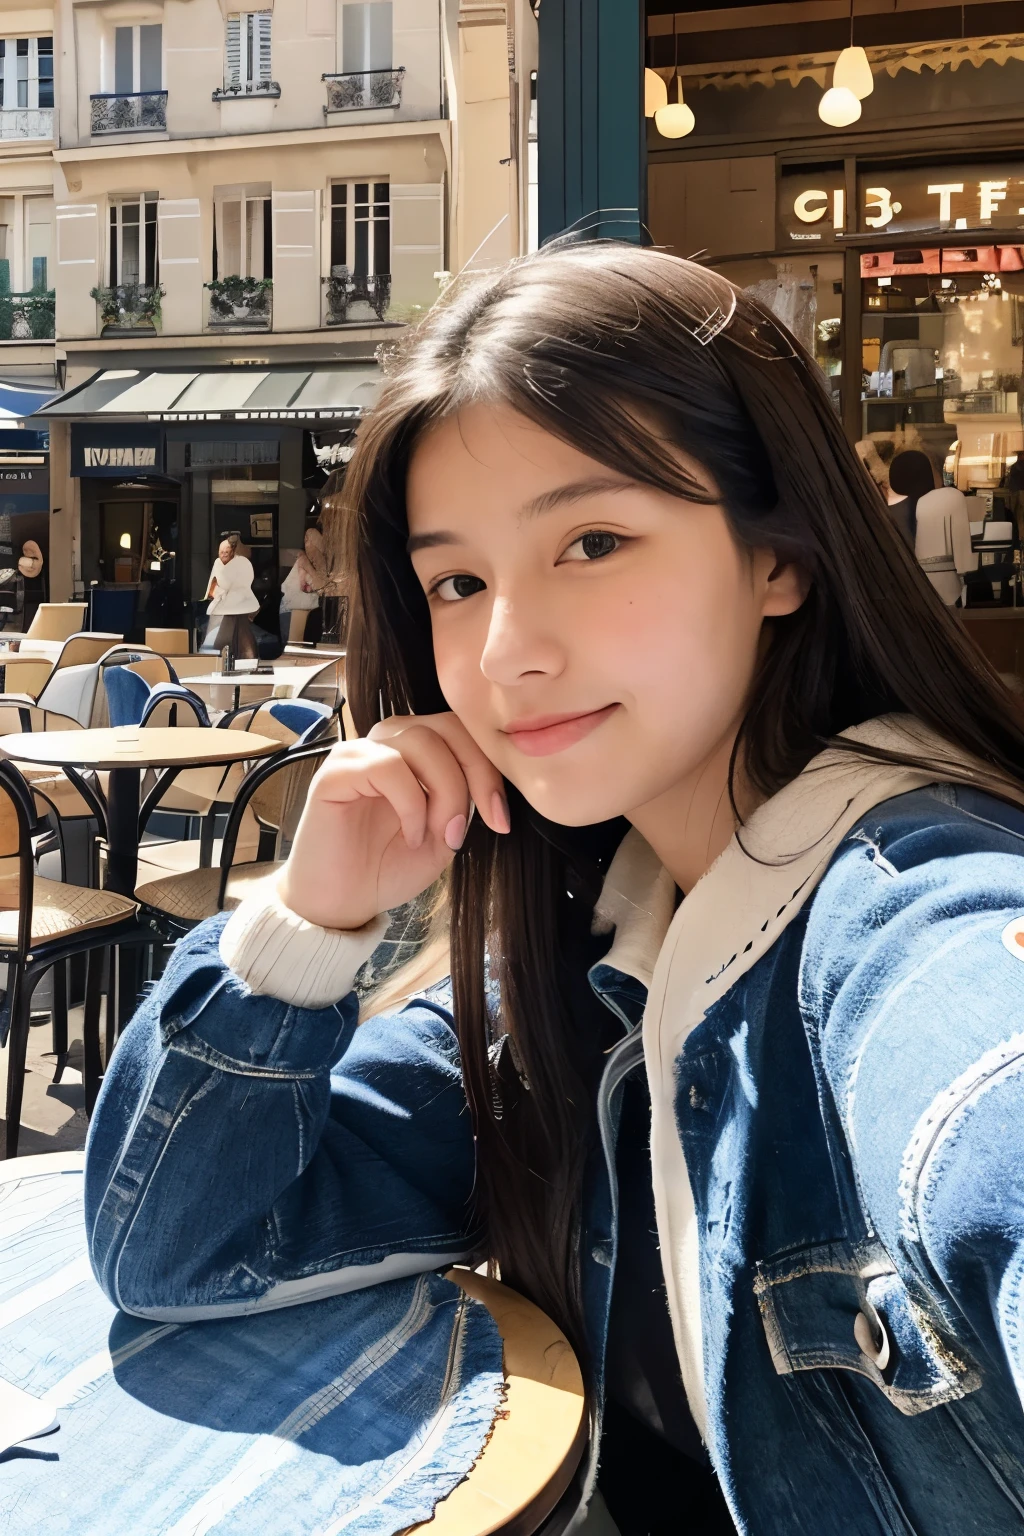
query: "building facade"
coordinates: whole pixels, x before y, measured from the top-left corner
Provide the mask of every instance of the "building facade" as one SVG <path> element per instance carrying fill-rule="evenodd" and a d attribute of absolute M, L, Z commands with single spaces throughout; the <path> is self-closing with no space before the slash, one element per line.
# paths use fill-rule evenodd
<path fill-rule="evenodd" d="M 267 586 L 267 613 L 311 523 L 327 470 L 343 462 L 355 423 L 371 397 L 377 351 L 427 310 L 453 272 L 505 260 L 524 245 L 525 216 L 517 161 L 527 140 L 533 12 L 472 0 L 272 0 L 244 12 L 225 0 L 60 0 L 56 6 L 0 15 L 0 383 L 62 390 L 61 401 L 31 426 L 49 429 L 49 596 L 116 590 L 121 609 L 134 591 L 135 626 L 195 613 L 220 532 L 239 532 Z"/>

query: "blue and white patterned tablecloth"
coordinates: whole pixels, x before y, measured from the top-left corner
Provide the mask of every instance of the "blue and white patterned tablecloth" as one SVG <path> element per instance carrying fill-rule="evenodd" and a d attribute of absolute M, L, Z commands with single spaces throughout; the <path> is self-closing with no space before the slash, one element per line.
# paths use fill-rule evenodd
<path fill-rule="evenodd" d="M 9 1536 L 306 1536 L 388 1536 L 425 1519 L 471 1469 L 489 1436 L 502 1396 L 502 1344 L 488 1310 L 434 1273 L 258 1316 L 178 1325 L 148 1322 L 116 1311 L 96 1286 L 85 1254 L 81 1171 L 44 1171 L 0 1183 L 0 1377 L 53 1404 L 61 1427 L 0 1457 L 0 1531 Z"/>

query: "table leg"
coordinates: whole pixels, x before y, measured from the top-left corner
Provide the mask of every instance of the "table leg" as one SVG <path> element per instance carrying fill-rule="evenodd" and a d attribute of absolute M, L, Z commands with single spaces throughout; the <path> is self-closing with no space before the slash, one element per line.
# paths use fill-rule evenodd
<path fill-rule="evenodd" d="M 137 880 L 141 769 L 127 765 L 110 770 L 107 797 L 108 842 L 106 888 L 133 898 Z M 137 947 L 131 944 L 113 949 L 109 986 L 117 988 L 116 1017 L 118 1035 L 135 1010 L 139 988 L 139 955 Z"/>
<path fill-rule="evenodd" d="M 125 896 L 133 897 L 137 880 L 138 840 L 141 770 L 136 767 L 125 766 L 112 769 L 109 774 L 107 801 L 108 827 L 108 849 L 105 887 Z"/>

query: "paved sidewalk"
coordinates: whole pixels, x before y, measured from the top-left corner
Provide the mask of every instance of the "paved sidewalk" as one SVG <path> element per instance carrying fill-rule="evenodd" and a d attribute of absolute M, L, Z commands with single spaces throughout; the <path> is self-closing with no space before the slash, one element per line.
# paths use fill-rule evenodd
<path fill-rule="evenodd" d="M 51 1027 L 48 1021 L 31 1027 L 27 1057 L 27 1068 L 18 1155 L 74 1150 L 84 1147 L 87 1129 L 81 1069 L 83 1009 L 79 1007 L 70 1010 L 69 1021 L 70 1055 L 60 1084 L 52 1084 L 55 1061 L 52 1051 Z M 0 1110 L 6 1105 L 7 1065 L 8 1052 L 5 1047 L 0 1054 Z"/>

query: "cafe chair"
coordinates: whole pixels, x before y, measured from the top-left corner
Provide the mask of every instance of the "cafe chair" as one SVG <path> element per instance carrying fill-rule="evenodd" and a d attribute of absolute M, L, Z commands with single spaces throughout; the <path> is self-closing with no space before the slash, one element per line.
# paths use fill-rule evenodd
<path fill-rule="evenodd" d="M 171 657 L 190 656 L 190 633 L 187 629 L 145 628 L 145 644 L 152 650 L 164 656 Z"/>
<path fill-rule="evenodd" d="M 310 746 L 300 744 L 257 762 L 246 774 L 231 805 L 224 834 L 219 867 L 204 867 L 140 883 L 135 892 L 143 921 L 148 920 L 167 942 L 174 942 L 204 919 L 224 910 L 234 909 L 255 884 L 278 870 L 289 852 L 314 774 L 333 748 L 326 740 Z M 255 861 L 234 864 L 240 832 L 247 812 L 254 816 L 261 832 Z"/>
<path fill-rule="evenodd" d="M 35 641 L 63 641 L 80 631 L 85 620 L 88 604 L 83 602 L 65 603 L 40 603 L 27 630 L 22 632 L 2 631 L 3 642 L 22 640 Z"/>
<path fill-rule="evenodd" d="M 197 856 L 200 868 L 212 867 L 217 817 L 227 814 L 247 772 L 244 761 L 222 767 L 164 770 L 144 799 L 140 819 L 140 842 L 151 813 L 158 810 L 201 819 L 197 851 L 193 843 L 145 844 L 142 856 L 146 863 L 180 871 L 183 857 L 190 861 Z M 241 706 L 218 720 L 217 729 L 251 730 L 254 734 L 280 741 L 282 750 L 337 736 L 336 712 L 329 706 L 313 700 L 264 700 Z"/>
<path fill-rule="evenodd" d="M 8 1078 L 3 1158 L 17 1156 L 24 1090 L 32 998 L 41 979 L 53 967 L 60 969 L 73 955 L 88 954 L 84 1035 L 86 1108 L 91 1113 L 98 1087 L 100 1068 L 99 1045 L 100 997 L 104 954 L 110 945 L 138 938 L 135 902 L 110 892 L 70 885 L 35 874 L 33 837 L 37 821 L 31 788 L 12 762 L 0 760 L 0 963 L 7 967 L 6 988 L 0 1001 L 0 1045 L 8 1045 Z M 57 1038 L 57 1081 L 67 1061 L 66 992 L 61 1000 L 55 995 L 55 1026 L 58 1008 L 63 1007 L 63 1038 Z"/>
<path fill-rule="evenodd" d="M 4 662 L 5 684 L 0 699 L 0 711 L 17 711 L 18 728 L 11 721 L 6 735 L 15 729 L 45 728 L 38 712 L 67 713 L 68 700 L 77 703 L 85 671 L 108 652 L 119 636 L 83 633 L 73 635 L 63 642 L 55 658 L 16 655 Z"/>
<path fill-rule="evenodd" d="M 179 683 L 162 681 L 151 687 L 138 670 L 130 666 L 119 665 L 105 668 L 103 676 L 110 725 L 117 727 L 150 725 L 174 727 L 178 725 L 209 728 L 211 724 L 205 705 L 196 695 Z"/>

